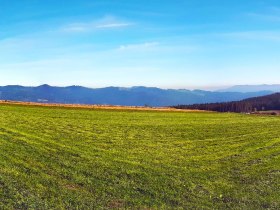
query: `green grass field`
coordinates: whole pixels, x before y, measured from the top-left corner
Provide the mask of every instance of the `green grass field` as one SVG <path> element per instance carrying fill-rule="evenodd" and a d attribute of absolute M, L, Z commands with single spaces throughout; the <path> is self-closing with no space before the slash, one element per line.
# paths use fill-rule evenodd
<path fill-rule="evenodd" d="M 0 209 L 119 209 L 227 209 L 280 209 L 280 117 L 258 116 L 235 114 L 164 112 L 146 111 L 98 110 L 0 105 Z"/>

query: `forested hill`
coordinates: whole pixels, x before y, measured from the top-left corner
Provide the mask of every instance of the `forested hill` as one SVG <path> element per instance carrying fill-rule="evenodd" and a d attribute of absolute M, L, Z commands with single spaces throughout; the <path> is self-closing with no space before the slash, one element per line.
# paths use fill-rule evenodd
<path fill-rule="evenodd" d="M 191 104 L 210 103 L 234 101 L 241 100 L 252 97 L 267 95 L 274 92 L 269 91 L 265 91 L 245 93 L 233 92 L 229 93 L 225 92 L 216 92 L 197 90 L 192 91 L 183 89 L 176 90 L 174 89 L 166 89 L 143 87 L 122 88 L 120 87 L 94 88 L 96 89 L 78 86 L 60 87 L 55 87 L 47 85 L 42 85 L 37 87 L 9 86 L 0 87 L 0 100 L 6 100 L 30 102 L 73 104 L 91 104 L 135 106 L 152 106 L 156 107 L 163 106 L 170 106 L 180 104 Z"/>
<path fill-rule="evenodd" d="M 231 112 L 246 113 L 258 111 L 280 110 L 280 93 L 276 93 L 274 94 L 260 97 L 256 97 L 247 99 L 240 101 L 229 102 L 223 103 L 212 103 L 206 104 L 184 105 L 179 105 L 174 108 L 185 109 L 192 109 L 205 110 L 223 112 Z"/>

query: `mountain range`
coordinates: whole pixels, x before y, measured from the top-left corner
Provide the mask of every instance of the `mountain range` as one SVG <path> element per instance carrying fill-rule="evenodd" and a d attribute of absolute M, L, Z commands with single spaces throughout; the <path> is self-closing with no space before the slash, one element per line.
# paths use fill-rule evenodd
<path fill-rule="evenodd" d="M 240 92 L 245 93 L 252 92 L 267 91 L 276 92 L 280 92 L 280 86 L 279 84 L 269 85 L 264 84 L 262 85 L 239 85 L 235 86 L 220 90 L 217 91 L 220 92 Z"/>
<path fill-rule="evenodd" d="M 142 87 L 142 86 L 127 88 L 117 87 L 95 88 L 88 88 L 80 86 L 56 87 L 47 85 L 43 85 L 36 87 L 29 87 L 14 85 L 7 86 L 0 86 L 0 100 L 8 100 L 30 102 L 55 103 L 80 104 L 91 104 L 112 105 L 135 106 L 152 106 L 156 107 L 163 106 L 169 106 L 181 104 L 193 104 L 210 103 L 234 101 L 242 100 L 247 98 L 268 95 L 274 92 L 270 90 L 262 90 L 254 92 L 235 92 L 227 91 L 229 92 L 219 91 L 190 90 L 182 89 L 163 89 L 151 87 Z"/>

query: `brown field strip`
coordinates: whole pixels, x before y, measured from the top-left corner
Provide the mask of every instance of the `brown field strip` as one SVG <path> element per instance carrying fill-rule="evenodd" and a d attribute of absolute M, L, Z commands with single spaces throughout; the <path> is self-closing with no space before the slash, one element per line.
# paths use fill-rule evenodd
<path fill-rule="evenodd" d="M 124 106 L 114 105 L 116 106 L 110 105 L 95 105 L 75 104 L 69 104 L 49 103 L 44 103 L 28 102 L 12 101 L 4 100 L 0 100 L 0 104 L 5 105 L 14 105 L 33 106 L 52 107 L 72 108 L 91 109 L 95 109 L 114 110 L 124 110 L 153 111 L 161 111 L 180 112 L 208 112 L 210 111 L 196 110 L 186 110 L 178 109 L 167 107 L 153 107 L 133 106 Z"/>

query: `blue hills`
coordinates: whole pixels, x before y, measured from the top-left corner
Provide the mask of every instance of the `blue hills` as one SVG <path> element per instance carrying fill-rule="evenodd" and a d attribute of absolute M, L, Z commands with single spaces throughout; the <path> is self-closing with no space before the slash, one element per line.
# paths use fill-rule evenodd
<path fill-rule="evenodd" d="M 163 106 L 171 106 L 181 104 L 197 104 L 208 103 L 225 102 L 242 100 L 248 98 L 262 96 L 271 94 L 274 91 L 268 90 L 251 92 L 211 91 L 198 90 L 174 89 L 163 89 L 152 87 L 142 87 L 142 86 L 127 88 L 117 87 L 95 88 L 90 88 L 79 86 L 58 87 L 47 85 L 46 84 L 36 87 L 29 87 L 14 85 L 4 86 L 0 86 L 0 100 L 8 100 L 28 102 L 56 103 L 79 104 L 91 104 L 112 105 L 135 106 L 152 106 L 156 107 Z"/>
<path fill-rule="evenodd" d="M 238 85 L 230 87 L 225 89 L 219 90 L 219 92 L 241 92 L 246 93 L 251 92 L 268 91 L 276 92 L 280 92 L 280 86 L 279 84 L 275 84 L 271 85 L 264 84 L 262 85 Z"/>

